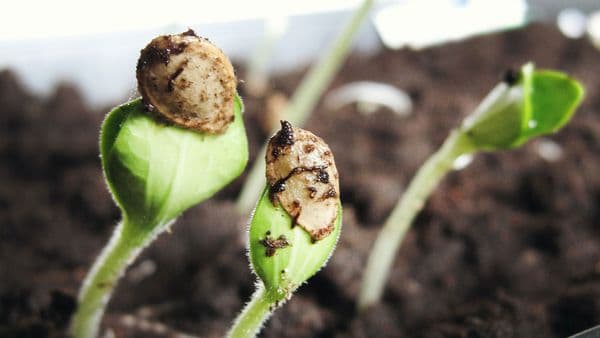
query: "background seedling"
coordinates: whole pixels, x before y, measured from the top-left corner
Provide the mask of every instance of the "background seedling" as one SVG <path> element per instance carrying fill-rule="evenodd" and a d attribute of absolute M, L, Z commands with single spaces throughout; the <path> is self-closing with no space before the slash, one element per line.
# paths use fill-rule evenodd
<path fill-rule="evenodd" d="M 260 197 L 249 227 L 249 256 L 252 269 L 259 278 L 255 292 L 251 300 L 236 320 L 228 335 L 233 338 L 254 337 L 260 329 L 263 323 L 275 309 L 291 297 L 294 291 L 324 265 L 333 251 L 341 230 L 341 204 L 339 198 L 339 180 L 332 153 L 327 145 L 322 140 L 311 133 L 297 128 L 292 128 L 288 122 L 282 122 L 282 128 L 270 141 L 267 149 L 266 166 L 267 185 Z"/>
<path fill-rule="evenodd" d="M 365 269 L 357 306 L 362 310 L 380 299 L 386 281 L 396 252 L 415 216 L 423 207 L 427 198 L 459 157 L 481 151 L 491 151 L 515 148 L 537 136 L 555 132 L 568 122 L 583 97 L 583 88 L 578 82 L 561 73 L 548 70 L 535 71 L 532 64 L 527 64 L 518 72 L 507 72 L 505 81 L 496 86 L 461 126 L 452 132 L 438 151 L 430 157 L 418 171 L 400 200 L 385 223 L 374 244 Z"/>
<path fill-rule="evenodd" d="M 108 114 L 101 128 L 100 147 L 102 166 L 109 189 L 122 212 L 122 220 L 115 230 L 111 239 L 95 262 L 80 291 L 78 308 L 72 320 L 71 333 L 78 338 L 96 337 L 102 314 L 112 291 L 125 269 L 156 236 L 166 230 L 183 211 L 208 198 L 240 174 L 248 161 L 247 142 L 242 117 L 242 103 L 235 93 L 235 80 L 230 62 L 215 46 L 189 31 L 180 35 L 158 37 L 143 50 L 138 66 L 138 81 L 143 97 L 117 107 Z M 169 123 L 157 122 L 156 114 Z M 210 100 L 202 100 L 202 95 L 210 94 Z M 174 124 L 196 129 L 192 130 L 172 125 Z M 207 81 L 200 81 L 206 75 Z"/>
<path fill-rule="evenodd" d="M 247 65 L 247 69 L 245 83 L 245 89 L 248 94 L 255 97 L 259 97 L 264 96 L 268 89 L 269 83 L 269 71 L 268 66 L 273 54 L 275 48 L 285 34 L 288 26 L 288 17 L 282 13 L 264 18 L 263 35 L 256 47 L 252 55 L 249 59 Z"/>
<path fill-rule="evenodd" d="M 350 20 L 328 50 L 310 70 L 302 81 L 292 97 L 290 102 L 281 114 L 282 118 L 289 120 L 292 124 L 302 126 L 317 103 L 320 97 L 335 75 L 349 51 L 353 39 L 373 4 L 375 0 L 365 0 L 355 12 Z M 240 212 L 245 213 L 249 212 L 256 203 L 256 199 L 264 185 L 263 173 L 265 168 L 263 162 L 259 160 L 254 163 L 237 201 L 237 206 Z M 258 153 L 257 158 L 264 158 L 266 151 L 266 143 Z"/>

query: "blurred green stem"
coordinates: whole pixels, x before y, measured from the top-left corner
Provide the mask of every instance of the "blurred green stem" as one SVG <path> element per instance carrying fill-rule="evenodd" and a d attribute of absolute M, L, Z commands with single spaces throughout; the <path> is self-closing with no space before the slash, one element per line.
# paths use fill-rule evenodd
<path fill-rule="evenodd" d="M 437 187 L 442 178 L 451 170 L 455 161 L 459 156 L 473 152 L 475 149 L 468 137 L 459 130 L 455 130 L 450 135 L 439 150 L 429 158 L 418 171 L 384 225 L 378 236 L 370 253 L 364 274 L 358 301 L 358 309 L 362 310 L 375 303 L 380 299 L 396 254 L 414 218 L 423 207 L 432 190 Z"/>
<path fill-rule="evenodd" d="M 365 0 L 355 12 L 326 54 L 315 64 L 304 78 L 291 99 L 290 103 L 282 113 L 283 117 L 295 126 L 302 126 L 309 116 L 326 88 L 331 82 L 349 51 L 353 39 L 373 4 L 375 0 Z M 257 154 L 256 159 L 238 199 L 237 204 L 238 210 L 243 213 L 248 213 L 256 202 L 256 196 L 259 196 L 265 184 L 264 172 L 265 168 L 264 158 L 266 149 L 266 143 Z"/>
<path fill-rule="evenodd" d="M 268 64 L 276 46 L 286 32 L 288 17 L 282 14 L 278 16 L 268 17 L 264 19 L 263 35 L 262 39 L 257 46 L 248 63 L 246 77 L 246 85 L 245 83 L 246 92 L 252 96 L 257 97 L 263 96 L 268 86 Z"/>

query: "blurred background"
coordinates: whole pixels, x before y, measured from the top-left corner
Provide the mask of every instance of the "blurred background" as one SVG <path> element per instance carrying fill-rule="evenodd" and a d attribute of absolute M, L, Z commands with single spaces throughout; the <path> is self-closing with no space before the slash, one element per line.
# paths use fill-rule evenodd
<path fill-rule="evenodd" d="M 600 83 L 600 1 L 593 0 L 377 0 L 354 38 L 352 50 L 306 120 L 305 127 L 324 138 L 333 149 L 341 178 L 341 195 L 344 205 L 344 229 L 337 249 L 328 265 L 271 318 L 261 336 L 272 337 L 565 337 L 600 323 Z M 362 0 L 341 0 L 97 1 L 44 1 L 22 0 L 4 4 L 0 14 L 0 337 L 63 337 L 83 277 L 119 219 L 119 213 L 104 185 L 97 147 L 98 128 L 107 110 L 136 96 L 135 67 L 140 50 L 156 35 L 182 32 L 190 28 L 217 44 L 233 60 L 246 110 L 244 114 L 252 161 L 311 65 L 324 54 Z M 254 279 L 246 261 L 244 232 L 248 215 L 239 212 L 235 202 L 247 177 L 247 172 L 215 197 L 185 213 L 169 233 L 160 237 L 131 267 L 116 291 L 104 321 L 104 337 L 221 337 L 253 290 Z M 360 316 L 353 311 L 362 271 L 372 240 L 416 170 L 508 70 L 529 62 L 570 73 L 586 86 L 586 99 L 569 126 L 555 135 L 538 139 L 515 151 L 477 156 L 457 166 L 434 194 L 412 228 L 396 260 L 382 303 Z"/>
<path fill-rule="evenodd" d="M 27 0 L 14 3 L 0 14 L 0 67 L 15 70 L 28 87 L 39 93 L 47 93 L 59 81 L 69 81 L 80 87 L 86 99 L 93 103 L 113 103 L 123 98 L 123 93 L 135 89 L 133 72 L 140 48 L 156 35 L 179 32 L 191 27 L 201 35 L 209 37 L 237 62 L 246 63 L 262 49 L 269 49 L 264 58 L 266 72 L 283 72 L 308 64 L 334 38 L 353 9 L 361 3 L 357 0 L 255 1 L 223 0 L 215 2 L 175 0 L 168 3 L 157 1 L 124 1 L 110 0 L 99 2 L 68 0 L 45 2 Z M 578 38 L 588 34 L 591 38 L 598 39 L 599 15 L 594 15 L 599 6 L 597 0 L 507 0 L 503 1 L 485 0 L 379 0 L 375 5 L 355 44 L 358 51 L 374 53 L 384 47 L 393 48 L 409 47 L 420 48 L 489 32 L 520 27 L 532 21 L 556 22 L 567 37 Z"/>

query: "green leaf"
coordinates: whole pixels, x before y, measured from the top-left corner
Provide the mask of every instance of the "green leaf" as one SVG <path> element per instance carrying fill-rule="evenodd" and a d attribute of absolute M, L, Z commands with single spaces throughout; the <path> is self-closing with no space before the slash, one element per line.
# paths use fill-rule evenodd
<path fill-rule="evenodd" d="M 567 123 L 570 119 L 583 98 L 584 92 L 582 85 L 575 80 L 562 73 L 550 70 L 534 71 L 529 80 L 529 86 L 526 86 L 526 107 L 528 111 L 527 117 L 524 121 L 521 136 L 515 145 L 519 145 L 536 136 L 542 135 L 555 132 Z"/>
<path fill-rule="evenodd" d="M 469 137 L 476 148 L 480 150 L 489 150 L 508 149 L 520 146 L 534 137 L 554 132 L 558 130 L 568 122 L 581 102 L 584 91 L 582 85 L 575 80 L 562 73 L 549 70 L 535 71 L 532 64 L 527 64 L 521 69 L 519 82 L 511 85 L 502 83 L 492 90 L 472 115 L 467 118 L 461 127 L 461 131 Z"/>
<path fill-rule="evenodd" d="M 464 121 L 463 127 L 465 134 L 469 136 L 475 146 L 479 149 L 491 150 L 509 147 L 514 141 L 520 137 L 522 121 L 523 121 L 523 110 L 522 89 L 519 87 L 511 87 L 503 82 L 491 91 L 472 115 Z"/>
<path fill-rule="evenodd" d="M 163 225 L 173 220 L 186 209 L 208 198 L 241 174 L 248 160 L 247 142 L 242 117 L 242 101 L 236 96 L 235 107 L 235 119 L 223 134 L 215 135 L 204 134 L 157 122 L 145 112 L 142 102 L 138 99 L 117 107 L 109 113 L 102 126 L 100 144 L 103 168 L 110 190 L 121 209 L 128 223 L 142 227 Z"/>
<path fill-rule="evenodd" d="M 334 230 L 331 234 L 317 242 L 313 242 L 309 234 L 299 226 L 293 227 L 291 218 L 283 208 L 273 205 L 269 198 L 268 189 L 265 189 L 257 205 L 250 224 L 249 239 L 250 261 L 255 272 L 263 282 L 268 292 L 274 297 L 273 301 L 278 301 L 288 298 L 294 290 L 323 267 L 332 253 L 339 237 L 341 228 L 342 209 L 340 204 Z M 267 255 L 267 249 L 263 243 L 265 238 L 278 239 L 282 234 L 289 245 L 283 248 L 276 249 L 272 256 Z"/>

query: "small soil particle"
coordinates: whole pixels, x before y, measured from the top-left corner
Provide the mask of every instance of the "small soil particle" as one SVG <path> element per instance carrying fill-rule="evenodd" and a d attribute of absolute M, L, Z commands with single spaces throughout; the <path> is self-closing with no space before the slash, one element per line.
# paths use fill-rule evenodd
<path fill-rule="evenodd" d="M 277 249 L 281 249 L 290 246 L 290 243 L 289 243 L 284 235 L 280 235 L 277 239 L 273 239 L 273 238 L 267 235 L 264 239 L 260 240 L 260 243 L 266 248 L 266 252 L 265 253 L 267 257 L 271 257 L 275 255 Z"/>
<path fill-rule="evenodd" d="M 503 81 L 510 86 L 511 86 L 515 84 L 519 81 L 520 77 L 520 72 L 513 69 L 508 69 L 504 72 Z"/>
<path fill-rule="evenodd" d="M 279 147 L 283 147 L 294 144 L 294 137 L 292 125 L 288 121 L 280 120 L 281 125 L 281 129 L 278 131 L 274 137 L 274 144 Z"/>
<path fill-rule="evenodd" d="M 325 183 L 329 183 L 329 176 L 327 172 L 322 168 L 319 168 L 317 172 L 317 178 L 319 182 Z"/>

